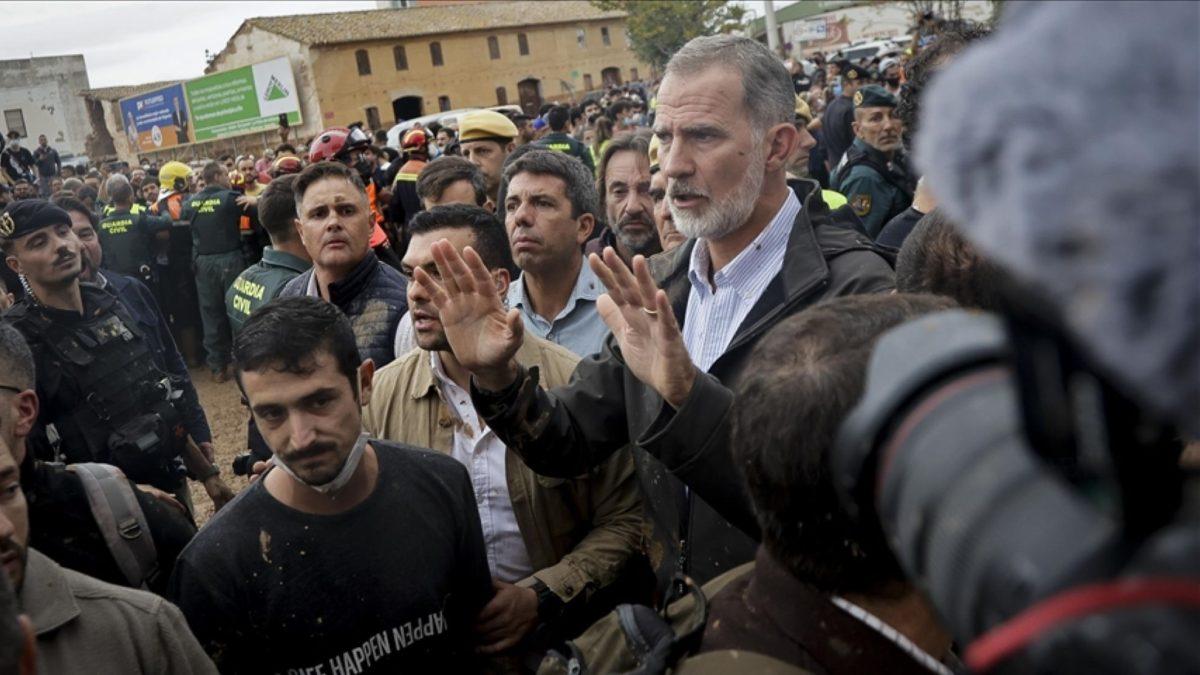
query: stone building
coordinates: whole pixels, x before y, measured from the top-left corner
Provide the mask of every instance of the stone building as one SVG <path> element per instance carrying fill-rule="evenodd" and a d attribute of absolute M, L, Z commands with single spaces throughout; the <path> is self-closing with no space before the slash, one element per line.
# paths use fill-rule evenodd
<path fill-rule="evenodd" d="M 307 137 L 328 126 L 362 122 L 367 128 L 380 129 L 399 121 L 442 110 L 516 104 L 533 113 L 545 101 L 578 98 L 607 84 L 650 77 L 649 66 L 638 61 L 627 43 L 624 12 L 602 11 L 583 0 L 567 0 L 551 2 L 498 2 L 421 4 L 404 8 L 262 18 L 245 20 L 205 72 L 214 72 L 286 56 L 290 60 L 301 99 L 303 123 L 299 136 Z"/>
<path fill-rule="evenodd" d="M 24 145 L 31 149 L 36 146 L 37 136 L 44 134 L 65 161 L 74 156 L 88 155 L 87 143 L 91 127 L 86 106 L 78 93 L 89 86 L 85 61 L 83 55 L 64 55 L 0 61 L 0 110 L 3 114 L 3 126 L 0 130 L 0 136 L 16 130 L 22 137 Z"/>
<path fill-rule="evenodd" d="M 578 101 L 587 93 L 614 84 L 651 77 L 650 67 L 638 60 L 627 43 L 624 12 L 599 10 L 584 0 L 529 2 L 438 0 L 388 0 L 397 6 L 373 10 L 247 19 L 211 61 L 204 74 L 218 73 L 283 57 L 290 63 L 299 101 L 302 123 L 288 131 L 287 139 L 302 144 L 326 127 L 359 122 L 371 130 L 386 129 L 396 122 L 444 110 L 519 104 L 532 114 L 546 101 Z M 257 153 L 282 141 L 278 131 L 266 131 L 138 154 L 127 139 L 118 104 L 119 99 L 151 91 L 170 83 L 156 83 L 81 91 L 93 116 L 94 134 L 105 150 L 100 155 L 134 161 L 139 156 L 154 160 L 215 158 L 225 154 Z"/>

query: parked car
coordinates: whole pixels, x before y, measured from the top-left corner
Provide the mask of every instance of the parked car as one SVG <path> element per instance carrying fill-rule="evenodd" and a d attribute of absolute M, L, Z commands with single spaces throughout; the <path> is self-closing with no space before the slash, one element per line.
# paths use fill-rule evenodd
<path fill-rule="evenodd" d="M 862 43 L 848 46 L 841 50 L 841 57 L 853 63 L 857 63 L 864 59 L 882 58 L 884 55 L 901 53 L 902 49 L 894 40 L 889 39 Z"/>
<path fill-rule="evenodd" d="M 482 109 L 477 107 L 468 107 L 447 111 L 442 111 L 432 114 L 406 120 L 390 128 L 387 133 L 387 145 L 396 149 L 400 149 L 400 144 L 403 134 L 414 127 L 418 122 L 427 129 L 432 124 L 457 128 L 458 124 L 458 119 L 467 113 Z M 520 106 L 516 105 L 489 106 L 488 109 L 508 114 L 521 111 Z"/>

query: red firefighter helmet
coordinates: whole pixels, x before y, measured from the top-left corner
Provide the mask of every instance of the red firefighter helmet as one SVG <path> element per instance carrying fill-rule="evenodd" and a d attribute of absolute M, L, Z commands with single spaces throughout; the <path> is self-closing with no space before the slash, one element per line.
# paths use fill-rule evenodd
<path fill-rule="evenodd" d="M 351 152 L 364 149 L 370 145 L 370 138 L 361 128 L 331 127 L 321 132 L 310 145 L 308 160 L 312 163 L 323 161 L 345 161 Z"/>

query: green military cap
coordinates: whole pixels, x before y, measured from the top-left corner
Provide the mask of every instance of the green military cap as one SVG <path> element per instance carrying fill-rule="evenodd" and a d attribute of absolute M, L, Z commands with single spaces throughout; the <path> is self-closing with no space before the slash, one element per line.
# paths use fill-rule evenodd
<path fill-rule="evenodd" d="M 867 85 L 855 92 L 853 99 L 855 109 L 870 107 L 896 107 L 897 103 L 896 97 L 881 86 L 877 85 Z"/>
<path fill-rule="evenodd" d="M 461 118 L 459 125 L 459 141 L 463 143 L 480 140 L 494 140 L 507 142 L 515 138 L 518 134 L 517 128 L 509 118 L 498 112 L 490 110 L 481 110 L 468 113 Z"/>

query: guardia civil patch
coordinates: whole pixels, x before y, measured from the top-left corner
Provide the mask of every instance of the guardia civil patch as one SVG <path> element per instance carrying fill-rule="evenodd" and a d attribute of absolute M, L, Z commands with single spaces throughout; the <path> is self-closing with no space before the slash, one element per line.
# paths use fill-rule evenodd
<path fill-rule="evenodd" d="M 849 197 L 849 203 L 853 211 L 857 216 L 862 217 L 870 213 L 872 202 L 871 195 L 867 194 L 856 194 Z"/>

